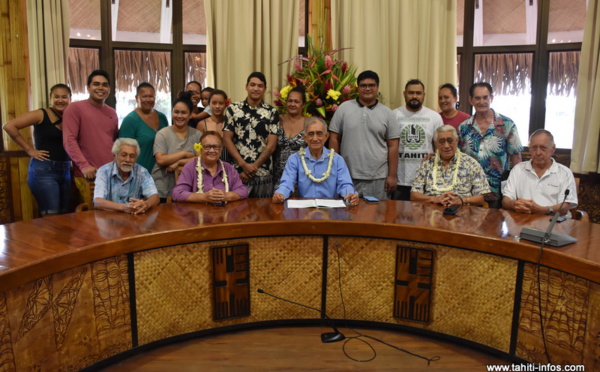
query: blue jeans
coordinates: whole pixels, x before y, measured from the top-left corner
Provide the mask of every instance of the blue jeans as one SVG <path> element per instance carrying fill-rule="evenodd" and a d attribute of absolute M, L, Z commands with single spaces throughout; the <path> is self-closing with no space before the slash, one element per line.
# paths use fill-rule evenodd
<path fill-rule="evenodd" d="M 67 213 L 69 204 L 71 185 L 70 161 L 41 161 L 31 158 L 28 170 L 28 184 L 32 193 L 37 201 L 39 210 L 42 215 L 51 214 Z"/>

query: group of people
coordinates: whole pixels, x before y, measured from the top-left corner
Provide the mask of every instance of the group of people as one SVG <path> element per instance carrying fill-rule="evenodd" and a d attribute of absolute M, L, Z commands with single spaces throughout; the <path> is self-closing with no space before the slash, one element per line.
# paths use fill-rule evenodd
<path fill-rule="evenodd" d="M 555 213 L 567 189 L 572 191 L 560 213 L 565 214 L 577 205 L 573 173 L 552 159 L 555 149 L 552 134 L 545 130 L 535 131 L 530 138 L 531 161 L 521 163 L 522 148 L 514 121 L 492 110 L 493 90 L 487 82 L 474 83 L 469 91 L 469 99 L 475 110 L 473 117 L 457 110 L 457 90 L 451 83 L 441 86 L 438 93 L 440 113 L 423 106 L 426 86 L 418 79 L 408 80 L 403 91 L 406 105 L 392 110 L 378 101 L 379 77 L 374 71 L 364 71 L 357 77 L 358 99 L 345 101 L 337 108 L 329 125 L 322 119 L 302 115 L 307 98 L 303 86 L 294 87 L 288 94 L 285 115 L 264 101 L 267 84 L 264 74 L 254 71 L 246 81 L 247 98 L 232 104 L 223 90 L 202 87 L 200 83 L 191 81 L 173 103 L 171 126 L 165 115 L 155 110 L 155 88 L 147 83 L 139 84 L 136 94 L 137 107 L 123 121 L 119 129 L 116 111 L 104 103 L 110 92 L 109 76 L 104 70 L 95 70 L 88 76 L 89 99 L 70 104 L 71 92 L 68 86 L 59 84 L 50 89 L 51 107 L 28 113 L 5 124 L 4 129 L 30 156 L 29 183 L 42 215 L 68 212 L 70 190 L 70 168 L 73 161 L 75 183 L 85 200 L 98 208 L 139 214 L 170 198 L 177 202 L 201 202 L 218 205 L 244 198 L 271 198 L 274 203 L 281 203 L 294 194 L 299 197 L 342 198 L 350 205 L 356 205 L 360 196 L 372 196 L 379 199 L 410 200 L 451 206 L 469 204 L 511 209 L 525 213 Z M 34 125 L 35 148 L 19 135 L 19 130 Z M 85 195 L 88 180 L 95 180 L 94 195 Z M 501 189 L 502 176 L 512 168 L 505 189 Z"/>

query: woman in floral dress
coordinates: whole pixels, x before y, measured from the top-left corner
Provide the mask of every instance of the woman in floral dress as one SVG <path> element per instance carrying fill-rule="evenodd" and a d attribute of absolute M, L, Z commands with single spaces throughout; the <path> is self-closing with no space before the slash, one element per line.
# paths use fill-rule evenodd
<path fill-rule="evenodd" d="M 297 86 L 288 93 L 286 104 L 287 112 L 281 116 L 280 122 L 280 126 L 278 134 L 278 146 L 274 156 L 274 180 L 276 190 L 279 183 L 288 158 L 294 153 L 300 150 L 301 147 L 307 147 L 303 137 L 304 131 L 304 126 L 305 118 L 303 114 L 303 109 L 306 102 L 305 97 L 305 89 L 301 86 Z"/>

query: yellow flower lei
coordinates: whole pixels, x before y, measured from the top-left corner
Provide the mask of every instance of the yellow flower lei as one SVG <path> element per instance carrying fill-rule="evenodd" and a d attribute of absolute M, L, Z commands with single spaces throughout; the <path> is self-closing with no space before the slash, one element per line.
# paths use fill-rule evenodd
<path fill-rule="evenodd" d="M 303 168 L 305 173 L 311 181 L 319 183 L 324 181 L 329 177 L 331 173 L 332 165 L 335 153 L 332 148 L 327 156 L 329 157 L 328 167 L 326 171 L 322 177 L 317 179 L 312 175 L 310 170 L 308 169 L 304 155 L 306 154 L 304 148 L 301 148 L 299 152 Z"/>
<path fill-rule="evenodd" d="M 203 177 L 202 173 L 203 169 L 201 162 L 201 157 L 197 157 L 197 165 L 196 167 L 198 175 L 197 176 L 197 183 L 198 189 L 197 193 L 203 193 Z M 222 182 L 224 183 L 225 187 L 225 193 L 229 192 L 229 190 L 228 177 L 224 167 L 223 163 L 220 159 L 219 162 L 220 162 L 222 169 Z"/>
<path fill-rule="evenodd" d="M 444 188 L 438 188 L 437 185 L 438 175 L 438 171 L 441 166 L 439 163 L 441 160 L 439 155 L 439 151 L 436 151 L 434 163 L 433 178 L 433 183 L 432 187 L 434 191 L 439 192 L 445 192 L 452 191 L 456 186 L 458 182 L 458 172 L 460 167 L 461 159 L 461 152 L 458 148 L 455 155 L 456 159 L 455 168 L 453 176 L 451 186 Z"/>

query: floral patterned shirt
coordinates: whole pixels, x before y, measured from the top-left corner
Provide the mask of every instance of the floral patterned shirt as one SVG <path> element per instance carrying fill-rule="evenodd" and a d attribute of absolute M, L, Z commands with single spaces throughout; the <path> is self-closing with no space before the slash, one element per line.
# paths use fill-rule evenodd
<path fill-rule="evenodd" d="M 425 195 L 437 196 L 441 195 L 445 192 L 453 192 L 462 197 L 474 196 L 489 193 L 490 189 L 486 175 L 478 162 L 471 157 L 464 154 L 457 150 L 457 154 L 450 161 L 449 165 L 444 169 L 441 158 L 436 164 L 436 157 L 432 156 L 426 161 L 422 162 L 413 180 L 412 189 L 413 192 L 419 192 Z M 454 175 L 458 165 L 458 170 L 455 187 L 450 188 L 454 180 Z M 457 165 L 457 156 L 460 152 L 460 161 Z M 434 177 L 434 171 L 437 167 L 437 177 Z"/>
<path fill-rule="evenodd" d="M 288 158 L 294 153 L 298 151 L 303 147 L 306 147 L 306 143 L 304 139 L 304 130 L 289 139 L 283 130 L 283 126 L 280 126 L 278 134 L 278 144 L 277 149 L 274 155 L 274 180 L 277 186 L 278 185 L 286 165 Z"/>
<path fill-rule="evenodd" d="M 493 192 L 498 195 L 500 190 L 502 172 L 509 170 L 509 161 L 511 155 L 519 153 L 523 150 L 516 125 L 511 119 L 492 110 L 494 114 L 494 119 L 485 133 L 483 135 L 478 126 L 474 124 L 475 114 L 464 122 L 458 127 L 459 142 L 459 146 L 463 153 L 465 153 L 476 159 L 480 164 L 488 178 L 490 186 Z"/>
<path fill-rule="evenodd" d="M 240 155 L 246 162 L 251 163 L 255 162 L 266 146 L 268 135 L 277 135 L 279 127 L 279 114 L 276 108 L 263 102 L 258 107 L 251 107 L 246 100 L 234 103 L 228 107 L 226 112 L 223 130 L 233 132 L 233 142 Z M 271 157 L 256 172 L 256 177 L 263 177 L 271 174 L 272 164 Z M 242 168 L 236 163 L 233 164 L 238 172 L 242 172 Z"/>

